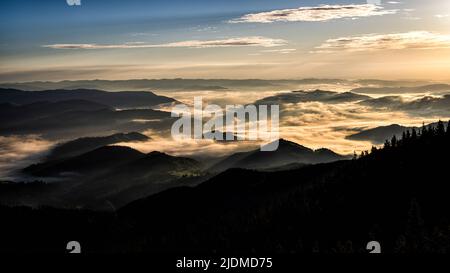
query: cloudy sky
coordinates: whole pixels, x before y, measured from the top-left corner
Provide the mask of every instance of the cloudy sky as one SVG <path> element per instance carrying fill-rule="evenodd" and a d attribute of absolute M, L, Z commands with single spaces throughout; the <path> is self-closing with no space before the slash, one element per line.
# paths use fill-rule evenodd
<path fill-rule="evenodd" d="M 450 80 L 450 0 L 407 0 L 385 1 L 368 1 L 352 0 L 348 1 L 322 0 L 311 1 L 289 0 L 169 0 L 127 0 L 81 0 L 82 6 L 68 6 L 65 0 L 3 0 L 0 12 L 0 82 L 43 80 L 86 79 L 175 78 L 294 78 L 317 77 Z"/>

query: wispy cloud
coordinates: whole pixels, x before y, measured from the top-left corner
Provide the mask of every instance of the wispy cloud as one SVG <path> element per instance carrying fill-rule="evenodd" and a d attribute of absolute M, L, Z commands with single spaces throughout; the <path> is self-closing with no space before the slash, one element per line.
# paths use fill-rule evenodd
<path fill-rule="evenodd" d="M 354 4 L 350 5 L 323 5 L 315 7 L 302 7 L 294 9 L 273 10 L 273 11 L 249 14 L 245 15 L 240 18 L 229 21 L 232 23 L 261 23 L 284 22 L 299 22 L 304 21 L 308 22 L 327 21 L 335 19 L 348 18 L 368 17 L 373 16 L 378 16 L 397 13 L 397 10 L 387 10 L 380 6 L 372 4 Z"/>
<path fill-rule="evenodd" d="M 383 50 L 415 49 L 435 49 L 450 48 L 450 35 L 444 35 L 432 32 L 424 31 L 412 31 L 412 32 L 388 34 L 369 34 L 361 36 L 342 37 L 335 39 L 330 39 L 316 48 L 316 53 L 343 51 L 349 51 L 353 52 L 358 51 Z"/>
<path fill-rule="evenodd" d="M 273 49 L 261 50 L 262 53 L 271 53 L 288 54 L 293 53 L 297 50 L 296 49 L 290 48 L 286 48 L 282 49 Z"/>
<path fill-rule="evenodd" d="M 132 49 L 155 48 L 205 48 L 228 47 L 240 47 L 244 46 L 263 47 L 274 47 L 286 45 L 287 41 L 280 39 L 275 39 L 258 36 L 252 36 L 250 37 L 244 37 L 214 40 L 194 40 L 160 44 L 150 44 L 138 42 L 118 44 L 60 44 L 44 45 L 43 47 L 58 49 Z"/>

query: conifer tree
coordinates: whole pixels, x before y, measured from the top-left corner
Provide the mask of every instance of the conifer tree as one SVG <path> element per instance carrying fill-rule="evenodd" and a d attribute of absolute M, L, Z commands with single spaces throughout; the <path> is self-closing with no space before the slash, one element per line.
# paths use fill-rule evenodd
<path fill-rule="evenodd" d="M 377 147 L 373 146 L 372 145 L 371 154 L 377 153 L 376 152 L 378 151 Z"/>
<path fill-rule="evenodd" d="M 413 128 L 412 131 L 411 138 L 412 140 L 416 140 L 417 138 L 417 132 L 415 128 Z"/>
<path fill-rule="evenodd" d="M 410 210 L 409 208 L 406 230 L 407 237 L 411 240 L 413 249 L 416 250 L 422 245 L 424 236 L 423 234 L 424 230 L 424 221 L 421 215 L 421 209 L 419 204 L 414 197 L 411 201 Z"/>
<path fill-rule="evenodd" d="M 444 136 L 445 134 L 445 128 L 444 124 L 440 119 L 436 128 L 436 135 L 440 136 Z"/>
<path fill-rule="evenodd" d="M 449 136 L 450 138 L 450 121 L 449 119 L 447 126 L 446 134 L 448 138 Z"/>
<path fill-rule="evenodd" d="M 424 138 L 427 134 L 427 129 L 425 125 L 425 123 L 423 123 L 421 130 L 421 138 Z"/>
<path fill-rule="evenodd" d="M 427 136 L 430 137 L 434 136 L 436 131 L 434 126 L 430 125 L 429 124 L 427 131 Z"/>
<path fill-rule="evenodd" d="M 392 147 L 396 147 L 397 145 L 397 137 L 394 135 L 391 140 L 391 145 Z"/>

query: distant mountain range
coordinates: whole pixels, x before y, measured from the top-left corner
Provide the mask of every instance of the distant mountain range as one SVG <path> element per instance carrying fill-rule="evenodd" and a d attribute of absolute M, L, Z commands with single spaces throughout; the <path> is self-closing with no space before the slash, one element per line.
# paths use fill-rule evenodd
<path fill-rule="evenodd" d="M 219 90 L 245 88 L 265 88 L 282 87 L 290 88 L 294 86 L 303 85 L 334 84 L 350 84 L 373 85 L 383 87 L 414 87 L 429 84 L 428 82 L 410 81 L 396 81 L 374 80 L 369 79 L 365 80 L 322 79 L 308 78 L 307 79 L 277 80 L 243 79 L 239 80 L 227 79 L 155 79 L 151 80 L 147 79 L 125 80 L 110 81 L 106 80 L 87 80 L 71 81 L 49 82 L 43 82 L 39 81 L 22 83 L 6 83 L 0 84 L 0 87 L 33 91 L 60 89 L 95 89 L 115 91 L 128 90 Z"/>
<path fill-rule="evenodd" d="M 360 105 L 368 106 L 382 110 L 397 111 L 401 111 L 408 112 L 412 114 L 423 116 L 437 116 L 450 115 L 450 94 L 446 94 L 440 97 L 432 96 L 426 96 L 421 98 L 410 100 L 406 100 L 401 96 L 387 96 L 383 97 L 364 100 L 359 102 Z"/>
<path fill-rule="evenodd" d="M 54 90 L 34 91 L 35 92 L 12 89 L 0 89 L 0 103 L 28 104 L 45 101 L 54 102 L 72 100 L 85 100 L 102 104 L 116 108 L 140 108 L 144 107 L 149 108 L 157 105 L 176 102 L 174 99 L 167 97 L 155 95 L 154 93 L 147 91 L 134 91 L 112 92 L 103 91 L 99 90 L 87 89 L 63 90 L 63 89 Z"/>
<path fill-rule="evenodd" d="M 120 90 L 196 90 L 221 90 L 237 88 L 263 88 L 287 85 L 296 84 L 320 83 L 341 82 L 343 80 L 326 80 L 316 79 L 294 80 L 271 80 L 249 79 L 238 80 L 228 79 L 155 79 L 151 80 L 143 79 L 138 80 L 124 80 L 120 81 L 96 80 L 67 81 L 55 82 L 37 82 L 0 84 L 0 87 L 26 90 L 33 91 L 55 89 L 98 89 L 115 91 Z"/>
<path fill-rule="evenodd" d="M 57 116 L 69 112 L 78 112 L 99 111 L 107 109 L 112 110 L 110 107 L 99 103 L 83 100 L 66 100 L 64 101 L 53 102 L 45 101 L 41 101 L 23 105 L 18 105 L 10 102 L 0 103 L 0 122 L 1 120 L 0 128 L 4 128 L 10 126 L 18 126 L 42 118 L 52 116 Z M 1 92 L 0 97 L 1 99 Z"/>
<path fill-rule="evenodd" d="M 411 100 L 405 100 L 403 96 L 399 95 L 386 96 L 375 98 L 365 95 L 359 94 L 362 89 L 356 89 L 349 92 L 337 92 L 320 90 L 308 91 L 295 91 L 287 93 L 280 93 L 276 95 L 257 100 L 254 104 L 261 105 L 282 105 L 292 103 L 318 102 L 331 104 L 342 103 L 355 102 L 362 105 L 383 110 L 401 111 L 419 113 L 423 115 L 430 115 L 434 116 L 450 114 L 450 94 L 444 93 L 440 96 L 426 96 Z M 415 90 L 434 90 L 446 90 L 445 87 L 450 85 L 432 85 L 434 86 L 424 87 L 416 87 Z M 409 88 L 391 88 L 389 89 L 396 90 L 400 93 Z"/>
<path fill-rule="evenodd" d="M 113 133 L 128 131 L 143 131 L 150 128 L 159 129 L 162 131 L 170 127 L 173 121 L 169 113 L 150 109 L 116 110 L 106 105 L 94 102 L 83 100 L 67 100 L 69 101 L 45 102 L 38 102 L 22 105 L 18 105 L 10 103 L 2 103 L 0 109 L 0 135 L 25 134 L 40 134 L 47 138 L 58 139 L 63 139 L 93 135 Z"/>
<path fill-rule="evenodd" d="M 259 149 L 247 152 L 236 153 L 220 161 L 209 169 L 210 172 L 221 172 L 233 168 L 256 169 L 262 170 L 267 169 L 281 168 L 286 165 L 297 164 L 312 164 L 323 163 L 347 159 L 347 157 L 337 154 L 330 150 L 326 149 L 313 150 L 287 140 L 281 139 L 277 150 L 272 152 L 263 152 Z"/>
<path fill-rule="evenodd" d="M 290 103 L 294 103 L 309 102 L 316 101 L 326 103 L 339 103 L 359 101 L 364 100 L 371 99 L 371 97 L 350 92 L 342 92 L 344 93 L 330 91 L 317 90 L 313 91 L 295 91 L 288 93 L 284 93 L 262 99 L 255 102 L 255 104 L 271 105 L 275 104 L 277 105 Z"/>
<path fill-rule="evenodd" d="M 369 94 L 394 94 L 415 93 L 438 92 L 450 92 L 450 85 L 446 84 L 432 84 L 430 85 L 417 86 L 401 87 L 365 87 L 357 88 L 350 91 L 356 93 Z"/>

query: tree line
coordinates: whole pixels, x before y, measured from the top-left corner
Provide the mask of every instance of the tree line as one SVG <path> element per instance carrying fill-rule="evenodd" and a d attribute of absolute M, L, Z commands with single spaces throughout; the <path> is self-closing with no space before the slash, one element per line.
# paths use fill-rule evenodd
<path fill-rule="evenodd" d="M 371 154 L 377 154 L 378 152 L 390 150 L 390 149 L 404 147 L 416 143 L 430 141 L 434 139 L 443 139 L 445 138 L 450 139 L 450 120 L 445 127 L 445 123 L 443 121 L 439 120 L 436 125 L 425 125 L 424 122 L 420 129 L 412 128 L 411 130 L 409 129 L 403 132 L 401 138 L 399 138 L 395 135 L 389 140 L 387 139 L 382 147 L 372 146 L 371 150 L 362 151 L 359 158 L 355 151 L 354 155 L 354 159 L 363 158 Z"/>

